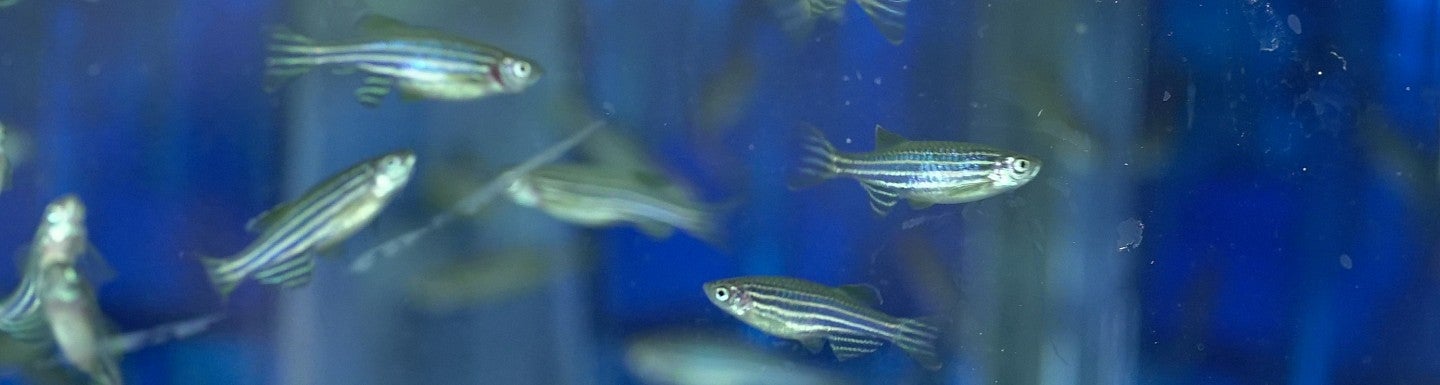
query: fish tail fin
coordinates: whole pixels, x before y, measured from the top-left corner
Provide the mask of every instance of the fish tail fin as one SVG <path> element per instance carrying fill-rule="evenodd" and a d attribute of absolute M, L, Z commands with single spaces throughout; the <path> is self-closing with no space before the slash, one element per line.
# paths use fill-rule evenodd
<path fill-rule="evenodd" d="M 832 145 L 817 128 L 806 124 L 803 128 L 805 137 L 800 140 L 800 148 L 802 152 L 800 163 L 791 174 L 788 186 L 791 190 L 806 188 L 835 177 L 839 171 L 836 162 L 839 158 L 839 154 Z"/>
<path fill-rule="evenodd" d="M 902 319 L 894 342 L 910 356 L 927 369 L 934 370 L 941 368 L 942 363 L 936 351 L 936 343 L 939 333 L 939 329 L 926 319 Z"/>
<path fill-rule="evenodd" d="M 857 2 L 870 18 L 881 34 L 891 43 L 897 45 L 903 41 L 905 29 L 905 20 L 906 10 L 909 0 L 857 0 Z"/>
<path fill-rule="evenodd" d="M 223 300 L 228 300 L 228 296 L 233 292 L 238 285 L 244 278 L 244 274 L 239 274 L 227 272 L 225 270 L 228 260 L 219 258 L 201 257 L 200 260 L 205 269 L 212 284 Z"/>
<path fill-rule="evenodd" d="M 270 39 L 267 48 L 270 52 L 270 56 L 266 60 L 266 68 L 264 85 L 266 92 L 274 92 L 293 79 L 310 71 L 317 63 L 314 58 L 315 41 L 306 36 L 297 33 L 284 26 L 273 26 L 268 29 Z"/>

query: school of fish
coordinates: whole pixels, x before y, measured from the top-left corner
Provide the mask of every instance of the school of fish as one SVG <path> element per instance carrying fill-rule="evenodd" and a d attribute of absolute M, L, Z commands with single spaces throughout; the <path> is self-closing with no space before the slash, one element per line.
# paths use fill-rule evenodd
<path fill-rule="evenodd" d="M 543 72 L 536 62 L 494 46 L 431 28 L 414 26 L 372 13 L 355 23 L 355 37 L 322 42 L 282 26 L 270 27 L 263 89 L 274 92 L 317 67 L 364 75 L 354 97 L 364 106 L 377 108 L 388 95 L 397 91 L 404 100 L 462 101 L 523 92 L 539 81 Z M 587 228 L 627 224 L 657 240 L 671 237 L 677 229 L 714 245 L 724 242 L 722 208 L 699 199 L 688 184 L 642 154 L 603 155 L 590 162 L 553 162 L 604 124 L 598 121 L 495 179 L 452 210 L 438 214 L 429 226 L 397 237 L 380 249 L 393 255 L 429 230 L 477 210 L 498 195 L 559 220 Z M 20 285 L 0 303 L 0 330 L 6 339 L 36 346 L 55 346 L 58 361 L 85 374 L 95 384 L 123 384 L 119 361 L 125 352 L 198 333 L 223 317 L 212 315 L 131 333 L 115 334 L 98 304 L 96 288 L 106 279 L 103 261 L 89 241 L 84 205 L 78 196 L 63 195 L 48 205 L 27 250 Z M 402 149 L 363 160 L 315 184 L 299 196 L 260 213 L 244 227 L 255 239 L 228 257 L 198 257 L 222 303 L 248 280 L 294 289 L 310 283 L 319 255 L 328 253 L 375 220 L 405 188 L 417 170 L 417 154 Z M 858 181 L 868 196 L 871 210 L 883 217 L 902 199 L 918 210 L 934 205 L 972 202 L 1012 191 L 1034 180 L 1042 167 L 1039 158 L 970 142 L 910 141 L 877 125 L 873 152 L 840 152 L 816 127 L 804 126 L 790 188 L 801 189 L 840 176 Z M 942 328 L 933 318 L 899 318 L 878 310 L 880 294 L 867 285 L 830 286 L 792 277 L 737 277 L 699 284 L 712 304 L 745 324 L 777 337 L 794 340 L 815 354 L 828 347 L 837 359 L 845 362 L 894 344 L 926 369 L 939 369 L 945 362 L 937 347 Z M 412 286 L 413 295 L 438 308 L 494 297 L 484 293 L 523 291 L 553 273 L 553 266 L 528 262 L 533 254 L 495 262 L 454 266 Z M 798 36 L 808 35 L 818 19 L 839 20 L 847 0 L 771 0 L 787 29 Z M 638 372 L 683 383 L 705 380 L 667 370 L 691 348 L 650 341 L 633 346 L 629 362 Z M 904 40 L 906 0 L 856 0 L 885 40 L 898 45 Z M 717 375 L 747 379 L 746 368 L 763 367 L 768 355 L 746 352 L 734 354 L 760 357 L 715 362 L 734 366 Z M 0 124 L 0 193 L 12 186 L 5 127 Z M 790 383 L 832 382 L 827 375 L 807 373 Z M 361 272 L 376 261 L 368 252 L 352 268 Z M 486 292 L 455 296 L 453 291 Z"/>

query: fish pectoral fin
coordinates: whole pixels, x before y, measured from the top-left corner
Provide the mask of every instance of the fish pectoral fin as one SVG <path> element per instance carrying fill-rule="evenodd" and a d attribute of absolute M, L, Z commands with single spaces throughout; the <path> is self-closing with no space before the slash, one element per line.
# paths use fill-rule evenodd
<path fill-rule="evenodd" d="M 642 232 L 655 239 L 664 239 L 672 236 L 675 228 L 662 222 L 643 220 L 636 222 L 636 227 Z"/>
<path fill-rule="evenodd" d="M 841 286 L 837 288 L 842 296 L 846 297 L 867 306 L 873 306 L 883 304 L 883 300 L 877 288 L 868 284 L 852 284 Z"/>
<path fill-rule="evenodd" d="M 893 189 L 877 184 L 863 182 L 861 183 L 870 199 L 870 203 L 872 210 L 881 216 L 887 215 L 890 210 L 898 202 L 898 192 Z"/>
<path fill-rule="evenodd" d="M 293 259 L 272 267 L 261 270 L 254 276 L 259 282 L 270 285 L 278 284 L 288 288 L 303 286 L 311 280 L 315 262 L 315 256 L 309 253 L 293 257 Z"/>
<path fill-rule="evenodd" d="M 383 99 L 390 93 L 394 82 L 392 78 L 380 76 L 370 76 L 365 78 L 364 85 L 356 89 L 355 93 L 358 101 L 364 106 L 373 108 L 378 106 Z"/>
<path fill-rule="evenodd" d="M 907 142 L 907 139 L 886 129 L 882 126 L 877 124 L 875 127 L 875 149 L 878 150 L 898 145 Z"/>
<path fill-rule="evenodd" d="M 812 353 L 818 353 L 822 351 L 824 346 L 825 340 L 822 336 L 813 336 L 809 337 L 804 337 L 799 339 L 799 343 Z"/>
<path fill-rule="evenodd" d="M 897 45 L 903 41 L 905 29 L 905 18 L 906 10 L 909 0 L 856 0 L 862 9 L 869 15 L 873 23 L 882 35 L 891 43 Z"/>
<path fill-rule="evenodd" d="M 832 351 L 839 360 L 843 361 L 873 352 L 879 349 L 884 343 L 882 339 L 866 336 L 837 335 L 828 337 Z"/>
<path fill-rule="evenodd" d="M 910 207 L 917 210 L 924 209 L 928 208 L 934 205 L 934 202 L 919 200 L 912 198 L 906 200 Z"/>

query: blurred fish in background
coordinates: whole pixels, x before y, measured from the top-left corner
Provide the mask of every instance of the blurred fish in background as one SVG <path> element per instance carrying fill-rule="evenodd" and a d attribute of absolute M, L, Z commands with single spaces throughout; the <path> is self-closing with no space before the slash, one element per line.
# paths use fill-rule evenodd
<path fill-rule="evenodd" d="M 849 0 L 770 0 L 787 29 L 797 39 L 802 39 L 808 36 L 815 27 L 816 21 L 821 18 L 837 21 L 843 19 L 845 6 Z M 909 0 L 855 0 L 869 17 L 882 36 L 892 44 L 901 44 L 905 36 L 905 18 Z"/>
<path fill-rule="evenodd" d="M 410 279 L 407 291 L 410 299 L 419 309 L 432 313 L 442 314 L 465 308 L 512 299 L 545 287 L 551 280 L 568 272 L 567 268 L 541 253 L 538 248 L 524 248 L 476 256 L 463 260 L 434 267 L 429 272 L 417 275 Z M 574 264 L 588 270 L 593 262 L 580 261 Z"/>
<path fill-rule="evenodd" d="M 273 54 L 266 62 L 266 91 L 275 91 L 293 78 L 304 74 L 320 65 L 339 65 L 341 70 L 358 70 L 367 74 L 361 87 L 356 90 L 356 97 L 364 106 L 375 107 L 394 89 L 398 88 L 405 99 L 470 100 L 496 94 L 521 92 L 539 80 L 543 71 L 530 60 L 495 47 L 436 30 L 410 26 L 391 18 L 374 14 L 364 16 L 356 25 L 363 37 L 341 42 L 329 43 L 316 41 L 282 27 L 275 27 L 271 34 L 272 42 L 269 47 Z"/>
<path fill-rule="evenodd" d="M 625 366 L 631 374 L 646 384 L 655 385 L 845 385 L 855 383 L 839 374 L 805 364 L 798 363 L 781 355 L 744 343 L 742 336 L 697 330 L 664 330 L 651 332 L 630 338 L 625 347 Z"/>
<path fill-rule="evenodd" d="M 585 226 L 608 226 L 629 222 L 651 237 L 658 239 L 668 238 L 676 227 L 706 241 L 717 242 L 719 236 L 714 217 L 715 209 L 697 201 L 686 191 L 678 187 L 662 175 L 642 170 L 578 164 L 556 164 L 539 168 L 514 182 L 507 191 L 510 198 L 519 205 L 537 208 L 561 220 Z"/>

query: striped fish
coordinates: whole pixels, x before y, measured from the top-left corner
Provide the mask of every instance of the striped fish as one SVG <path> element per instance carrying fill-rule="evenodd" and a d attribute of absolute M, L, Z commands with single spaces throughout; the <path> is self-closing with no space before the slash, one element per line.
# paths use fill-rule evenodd
<path fill-rule="evenodd" d="M 713 304 L 748 324 L 774 336 L 800 341 L 810 351 L 818 353 L 827 340 L 834 355 L 842 361 L 870 353 L 880 348 L 887 341 L 895 344 L 926 368 L 934 370 L 943 366 L 934 349 L 938 329 L 922 320 L 891 317 L 869 306 L 880 301 L 873 288 L 863 285 L 853 285 L 834 288 L 799 279 L 783 277 L 742 277 L 704 283 L 704 291 Z"/>
<path fill-rule="evenodd" d="M 76 269 L 74 264 L 51 264 L 43 268 L 40 289 L 43 296 L 42 303 L 43 312 L 62 357 L 73 366 L 90 376 L 92 384 L 107 385 L 119 385 L 123 383 L 118 363 L 119 355 L 108 346 L 111 334 L 96 299 L 93 287 Z"/>
<path fill-rule="evenodd" d="M 494 47 L 435 30 L 413 27 L 383 16 L 367 15 L 358 23 L 364 37 L 347 41 L 331 43 L 319 42 L 281 27 L 273 28 L 268 49 L 272 54 L 266 61 L 266 89 L 273 92 L 295 77 L 305 74 L 316 66 L 334 65 L 343 70 L 359 70 L 367 75 L 362 86 L 356 90 L 356 98 L 365 106 L 374 107 L 394 88 L 398 88 L 407 99 L 468 100 L 503 93 L 519 93 L 540 79 L 542 72 L 532 61 Z"/>
<path fill-rule="evenodd" d="M 89 248 L 88 238 L 85 226 L 85 205 L 74 195 L 65 195 L 51 202 L 46 209 L 30 248 L 24 276 L 20 285 L 15 292 L 0 303 L 0 330 L 19 340 L 30 342 L 42 342 L 50 338 L 44 315 L 41 311 L 42 297 L 42 271 L 51 266 L 73 266 Z"/>
<path fill-rule="evenodd" d="M 809 35 L 818 19 L 825 18 L 837 21 L 843 19 L 846 0 L 770 0 L 778 16 L 785 23 L 784 28 L 797 38 L 803 38 Z M 905 29 L 905 16 L 909 0 L 856 0 L 860 7 L 864 10 L 883 37 L 893 44 L 898 45 L 903 42 Z"/>
<path fill-rule="evenodd" d="M 260 232 L 259 237 L 237 255 L 229 258 L 202 258 L 211 281 L 223 298 L 227 297 L 244 278 L 252 274 L 262 283 L 296 287 L 308 284 L 314 265 L 315 254 L 339 244 L 369 223 L 410 179 L 415 163 L 415 155 L 408 150 L 391 153 L 356 165 L 312 188 L 297 200 L 270 209 L 248 223 L 247 230 Z"/>
<path fill-rule="evenodd" d="M 883 216 L 901 199 L 907 199 L 913 208 L 922 209 L 932 205 L 970 202 L 990 197 L 1018 188 L 1036 177 L 1041 167 L 1041 161 L 1025 155 L 981 145 L 959 142 L 929 141 L 910 141 L 876 125 L 876 151 L 864 153 L 845 153 L 837 151 L 818 129 L 807 127 L 808 134 L 803 144 L 805 155 L 790 184 L 791 189 L 807 187 L 835 177 L 849 177 L 858 181 L 868 194 L 872 210 Z"/>
<path fill-rule="evenodd" d="M 718 236 L 712 208 L 695 200 L 688 191 L 672 183 L 654 171 L 578 164 L 554 164 L 541 167 L 516 180 L 507 188 L 507 195 L 519 205 L 537 208 L 561 220 L 585 226 L 599 227 L 631 222 L 643 232 L 657 239 L 669 237 L 677 227 L 701 239 L 714 242 Z"/>

